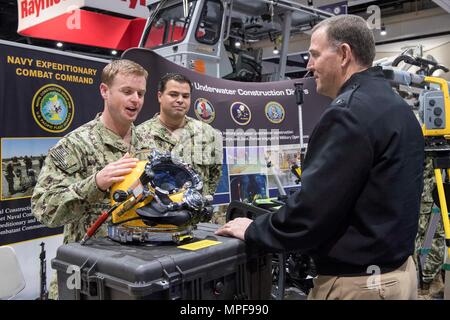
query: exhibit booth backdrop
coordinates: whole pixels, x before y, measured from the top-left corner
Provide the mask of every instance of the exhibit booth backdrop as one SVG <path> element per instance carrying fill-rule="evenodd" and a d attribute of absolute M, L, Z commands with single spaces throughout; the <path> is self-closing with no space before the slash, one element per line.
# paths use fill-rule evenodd
<path fill-rule="evenodd" d="M 10 245 L 15 249 L 26 283 L 25 289 L 15 297 L 21 299 L 36 299 L 39 294 L 39 274 L 41 243 L 45 243 L 47 263 L 47 285 L 53 272 L 49 262 L 56 254 L 56 249 L 62 242 L 62 228 L 48 228 L 40 224 L 32 215 L 30 201 L 32 191 L 48 151 L 59 139 L 74 129 L 91 120 L 103 109 L 103 102 L 99 93 L 100 77 L 103 67 L 110 61 L 60 51 L 0 41 L 0 106 L 1 110 L 0 143 L 1 164 L 0 205 L 0 245 Z M 222 133 L 224 156 L 223 174 L 214 198 L 215 205 L 226 204 L 233 200 L 250 201 L 256 197 L 276 196 L 278 191 L 272 174 L 266 170 L 266 156 L 271 160 L 286 190 L 299 187 L 289 171 L 289 166 L 299 160 L 301 129 L 305 146 L 314 126 L 330 99 L 315 94 L 315 85 L 312 78 L 265 83 L 243 83 L 214 78 L 200 74 L 175 64 L 146 49 L 129 49 L 122 57 L 141 63 L 149 72 L 145 102 L 136 124 L 143 122 L 159 111 L 157 99 L 157 83 L 160 77 L 168 72 L 180 72 L 190 78 L 193 84 L 192 102 L 189 116 L 208 123 Z M 304 100 L 301 117 L 295 95 L 295 83 L 303 84 Z M 301 127 L 298 121 L 303 118 Z"/>

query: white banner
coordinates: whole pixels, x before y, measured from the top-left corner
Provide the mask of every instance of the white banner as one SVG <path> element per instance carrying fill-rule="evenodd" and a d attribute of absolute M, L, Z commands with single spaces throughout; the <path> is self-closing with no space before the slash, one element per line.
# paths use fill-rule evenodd
<path fill-rule="evenodd" d="M 18 33 L 26 29 L 44 22 L 84 6 L 84 0 L 18 0 Z"/>
<path fill-rule="evenodd" d="M 17 0 L 18 4 L 18 32 L 39 24 L 54 18 L 73 11 L 80 8 L 87 7 L 96 9 L 100 9 L 111 12 L 118 13 L 134 17 L 148 18 L 149 12 L 147 5 L 152 0 Z"/>

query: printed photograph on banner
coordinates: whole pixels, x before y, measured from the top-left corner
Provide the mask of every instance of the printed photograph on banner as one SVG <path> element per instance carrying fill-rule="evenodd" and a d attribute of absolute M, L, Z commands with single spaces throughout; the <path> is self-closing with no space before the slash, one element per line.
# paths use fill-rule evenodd
<path fill-rule="evenodd" d="M 268 198 L 268 189 L 267 176 L 262 174 L 244 174 L 242 175 L 230 175 L 230 188 L 231 200 L 235 200 L 247 203 L 252 203 L 254 200 L 259 199 Z"/>
<path fill-rule="evenodd" d="M 215 192 L 216 194 L 225 193 L 229 193 L 229 186 L 228 171 L 228 167 L 226 163 L 225 162 L 222 166 L 222 174 Z"/>
<path fill-rule="evenodd" d="M 298 145 L 289 145 L 285 146 L 281 146 L 275 150 L 271 154 L 271 159 L 275 158 L 278 165 L 275 165 L 268 175 L 269 187 L 270 189 L 278 187 L 275 179 L 273 174 L 277 174 L 280 181 L 283 186 L 297 186 L 298 179 L 292 171 L 292 166 L 295 165 L 299 166 L 301 169 L 300 146 Z"/>
<path fill-rule="evenodd" d="M 1 182 L 0 186 L 1 192 L 1 200 L 11 200 L 21 198 L 31 197 L 33 190 L 49 149 L 58 142 L 60 138 L 1 138 Z"/>
<path fill-rule="evenodd" d="M 266 147 L 232 147 L 227 149 L 227 157 L 226 162 L 229 167 L 229 171 L 230 175 L 237 174 L 249 174 L 260 173 L 264 174 L 267 172 L 266 168 L 266 164 L 265 157 Z"/>

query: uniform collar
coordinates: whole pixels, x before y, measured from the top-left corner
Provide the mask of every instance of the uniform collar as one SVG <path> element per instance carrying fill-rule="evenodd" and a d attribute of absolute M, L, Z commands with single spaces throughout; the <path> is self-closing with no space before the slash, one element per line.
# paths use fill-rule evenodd
<path fill-rule="evenodd" d="M 161 127 L 169 131 L 163 124 L 162 126 L 161 120 L 160 122 L 159 117 L 160 113 L 158 112 L 159 113 L 155 113 L 154 117 L 151 119 L 154 121 Z M 186 125 L 182 128 L 186 128 L 190 126 L 193 119 L 187 116 L 185 116 Z"/>
<path fill-rule="evenodd" d="M 354 73 L 342 86 L 338 93 L 338 96 L 344 92 L 357 87 L 363 82 L 369 79 L 378 78 L 384 78 L 384 75 L 382 71 L 382 67 L 378 66 L 374 67 L 371 67 L 360 72 Z"/>
<path fill-rule="evenodd" d="M 171 131 L 166 128 L 159 120 L 159 113 L 156 113 L 152 119 L 151 120 L 152 124 L 151 129 L 151 133 L 153 136 L 157 136 L 167 142 L 172 143 L 170 144 L 175 145 L 179 142 L 178 141 L 173 135 Z M 185 116 L 186 123 L 184 127 L 182 128 L 191 131 L 193 123 L 193 119 L 187 116 Z M 159 133 L 163 133 L 162 135 Z"/>
<path fill-rule="evenodd" d="M 134 124 L 131 124 L 131 151 L 130 148 L 123 140 L 120 136 L 109 129 L 102 123 L 100 117 L 102 113 L 98 113 L 95 118 L 96 123 L 95 124 L 95 129 L 103 141 L 103 143 L 112 147 L 118 149 L 123 152 L 132 151 L 134 152 L 143 148 L 141 144 L 141 139 L 138 139 L 135 128 Z"/>

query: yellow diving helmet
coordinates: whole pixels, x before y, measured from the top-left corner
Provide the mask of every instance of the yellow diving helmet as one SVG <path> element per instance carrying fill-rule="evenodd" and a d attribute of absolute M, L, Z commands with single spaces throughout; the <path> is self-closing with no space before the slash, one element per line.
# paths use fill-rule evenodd
<path fill-rule="evenodd" d="M 212 211 L 209 205 L 212 201 L 212 196 L 204 197 L 201 193 L 203 185 L 201 177 L 186 163 L 168 153 L 162 153 L 156 150 L 152 150 L 147 161 L 140 161 L 130 174 L 125 177 L 124 181 L 114 184 L 111 189 L 111 204 L 118 206 L 112 213 L 111 221 L 108 227 L 108 235 L 111 239 L 122 242 L 134 242 L 173 241 L 177 243 L 192 238 L 192 233 L 198 222 L 210 220 Z"/>

